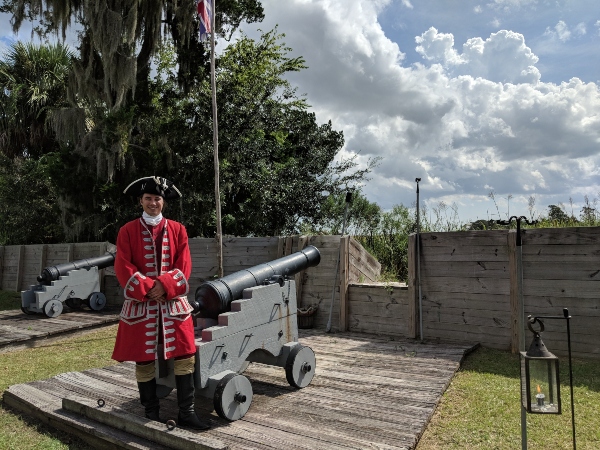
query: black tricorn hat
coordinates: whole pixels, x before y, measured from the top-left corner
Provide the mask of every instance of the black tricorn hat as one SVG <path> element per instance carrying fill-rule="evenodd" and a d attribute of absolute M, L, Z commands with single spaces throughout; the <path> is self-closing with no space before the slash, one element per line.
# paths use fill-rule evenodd
<path fill-rule="evenodd" d="M 134 197 L 140 197 L 145 193 L 163 196 L 164 199 L 174 199 L 182 196 L 181 192 L 177 189 L 173 183 L 165 178 L 154 176 L 141 178 L 131 183 L 124 191 L 125 194 L 128 194 Z"/>

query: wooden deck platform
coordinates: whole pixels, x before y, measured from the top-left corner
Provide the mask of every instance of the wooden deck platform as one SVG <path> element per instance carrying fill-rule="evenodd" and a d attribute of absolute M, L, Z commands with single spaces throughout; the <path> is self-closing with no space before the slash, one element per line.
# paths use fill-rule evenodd
<path fill-rule="evenodd" d="M 56 318 L 49 318 L 42 314 L 26 314 L 19 310 L 0 311 L 0 352 L 12 351 L 37 346 L 42 342 L 46 344 L 50 341 L 86 331 L 90 331 L 98 327 L 113 323 L 118 323 L 120 310 L 104 310 L 97 312 L 89 310 L 66 310 Z"/>
<path fill-rule="evenodd" d="M 311 384 L 304 389 L 296 390 L 289 386 L 282 368 L 253 363 L 244 373 L 252 384 L 254 399 L 248 412 L 240 421 L 228 422 L 217 416 L 209 399 L 197 399 L 197 410 L 212 423 L 212 430 L 201 433 L 178 429 L 168 430 L 164 424 L 145 420 L 139 401 L 132 362 L 104 368 L 62 374 L 46 380 L 11 386 L 4 392 L 4 403 L 45 423 L 76 435 L 99 448 L 158 449 L 166 448 L 301 449 L 413 449 L 464 356 L 477 346 L 417 342 L 412 340 L 383 338 L 371 335 L 348 333 L 325 334 L 315 330 L 300 330 L 300 343 L 312 348 L 317 358 L 316 374 Z M 177 416 L 176 398 L 174 392 L 161 401 L 161 417 L 166 421 Z M 103 399 L 106 404 L 98 407 L 98 399 Z"/>

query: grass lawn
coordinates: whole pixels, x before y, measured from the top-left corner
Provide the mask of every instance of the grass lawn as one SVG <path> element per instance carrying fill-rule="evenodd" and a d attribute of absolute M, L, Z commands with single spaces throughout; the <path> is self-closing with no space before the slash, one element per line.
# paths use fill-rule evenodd
<path fill-rule="evenodd" d="M 9 386 L 36 380 L 46 379 L 61 373 L 108 366 L 117 363 L 110 359 L 116 334 L 116 324 L 81 336 L 69 338 L 45 346 L 0 354 L 0 397 Z M 40 425 L 33 420 L 20 416 L 18 412 L 6 409 L 2 401 L 0 405 L 0 449 L 20 450 L 25 449 L 90 449 L 86 444 L 62 432 Z"/>
<path fill-rule="evenodd" d="M 443 397 L 428 427 L 422 437 L 416 450 L 501 449 L 521 449 L 521 425 L 519 363 L 519 356 L 497 350 L 481 348 L 468 356 Z M 575 409 L 576 439 L 577 449 L 600 450 L 600 360 L 573 360 L 573 374 Z M 560 357 L 562 415 L 527 415 L 528 449 L 572 449 L 572 435 L 568 359 Z"/>

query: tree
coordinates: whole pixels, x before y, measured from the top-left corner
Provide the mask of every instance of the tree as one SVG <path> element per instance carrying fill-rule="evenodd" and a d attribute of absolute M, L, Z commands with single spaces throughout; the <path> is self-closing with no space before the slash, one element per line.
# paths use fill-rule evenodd
<path fill-rule="evenodd" d="M 0 108 L 0 152 L 10 158 L 14 157 L 33 158 L 55 151 L 58 147 L 50 122 L 54 109 L 67 106 L 67 81 L 71 66 L 72 52 L 63 44 L 36 45 L 31 43 L 15 42 L 0 60 L 0 96 L 2 100 Z"/>
<path fill-rule="evenodd" d="M 50 178 L 49 173 L 53 153 L 60 148 L 50 125 L 55 109 L 66 105 L 66 82 L 70 70 L 71 52 L 63 44 L 39 45 L 17 42 L 4 54 L 0 63 L 1 108 L 0 113 L 0 212 L 3 218 L 0 228 L 0 245 L 29 244 L 38 242 L 55 243 L 64 239 L 60 221 L 60 210 L 56 189 Z"/>
<path fill-rule="evenodd" d="M 141 1 L 131 0 L 88 1 L 72 0 L 3 0 L 0 11 L 12 14 L 13 29 L 17 31 L 25 20 L 36 21 L 35 31 L 41 36 L 62 33 L 63 40 L 73 24 L 78 27 L 78 57 L 74 58 L 69 86 L 69 107 L 57 110 L 53 116 L 54 130 L 62 145 L 55 167 L 49 167 L 56 176 L 64 226 L 71 240 L 113 238 L 124 213 L 120 205 L 112 206 L 111 196 L 119 194 L 135 172 L 136 162 L 130 149 L 138 147 L 139 119 L 152 110 L 150 87 L 150 64 L 163 38 L 170 38 L 174 44 L 178 70 L 177 83 L 186 91 L 207 78 L 206 66 L 208 58 L 204 45 L 197 40 L 196 1 L 156 0 Z M 241 22 L 262 20 L 263 10 L 258 0 L 220 0 L 217 5 L 217 30 L 223 36 L 230 36 Z M 154 151 L 169 153 L 169 143 L 161 137 L 146 148 L 152 158 Z"/>
<path fill-rule="evenodd" d="M 59 220 L 60 212 L 58 205 L 58 200 L 49 177 L 47 168 L 48 160 L 46 155 L 38 159 L 30 158 L 10 158 L 0 153 L 0 215 L 2 219 L 0 223 L 0 245 L 21 245 L 42 243 L 58 243 L 64 241 L 64 234 Z"/>
<path fill-rule="evenodd" d="M 570 218 L 565 212 L 563 209 L 556 205 L 549 205 L 548 208 L 548 219 L 552 221 L 554 221 L 558 223 L 564 223 L 569 222 Z"/>
<path fill-rule="evenodd" d="M 371 168 L 357 170 L 353 160 L 333 162 L 343 143 L 343 135 L 332 128 L 331 123 L 319 125 L 304 99 L 298 96 L 285 77 L 288 72 L 301 70 L 305 68 L 303 59 L 288 57 L 289 49 L 279 42 L 283 36 L 274 30 L 265 34 L 256 42 L 244 36 L 227 48 L 219 60 L 217 78 L 219 121 L 219 151 L 221 163 L 221 196 L 224 235 L 274 235 L 297 232 L 301 223 L 319 221 L 328 195 L 343 192 L 344 186 L 359 183 Z M 213 236 L 215 228 L 214 213 L 212 159 L 212 126 L 210 110 L 210 88 L 207 81 L 185 94 L 178 89 L 173 70 L 173 52 L 166 50 L 161 53 L 162 61 L 157 67 L 171 71 L 171 77 L 160 76 L 155 79 L 153 104 L 161 106 L 168 116 L 160 117 L 158 110 L 147 118 L 146 130 L 154 130 L 170 142 L 174 177 L 192 194 L 183 200 L 184 222 L 198 235 Z"/>

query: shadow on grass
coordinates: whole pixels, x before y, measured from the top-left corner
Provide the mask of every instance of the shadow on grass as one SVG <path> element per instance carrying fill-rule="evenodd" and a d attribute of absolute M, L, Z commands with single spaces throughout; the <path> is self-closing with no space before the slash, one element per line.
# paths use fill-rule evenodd
<path fill-rule="evenodd" d="M 519 356 L 506 351 L 480 347 L 468 355 L 461 365 L 460 371 L 470 371 L 480 373 L 485 373 L 512 378 L 519 381 L 520 375 L 520 365 Z M 579 387 L 583 387 L 593 391 L 600 392 L 600 360 L 582 359 L 578 359 L 572 358 L 573 372 L 573 385 Z M 569 363 L 567 357 L 559 357 L 561 383 L 564 387 L 569 385 Z"/>

